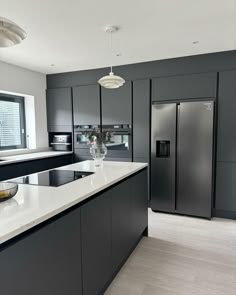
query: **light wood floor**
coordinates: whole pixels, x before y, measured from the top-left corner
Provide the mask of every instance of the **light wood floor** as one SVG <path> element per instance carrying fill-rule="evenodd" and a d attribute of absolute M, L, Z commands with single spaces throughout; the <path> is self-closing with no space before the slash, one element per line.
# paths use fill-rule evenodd
<path fill-rule="evenodd" d="M 149 238 L 144 237 L 104 295 L 236 295 L 236 221 L 216 218 L 210 221 L 202 219 L 155 213 L 149 211 Z"/>

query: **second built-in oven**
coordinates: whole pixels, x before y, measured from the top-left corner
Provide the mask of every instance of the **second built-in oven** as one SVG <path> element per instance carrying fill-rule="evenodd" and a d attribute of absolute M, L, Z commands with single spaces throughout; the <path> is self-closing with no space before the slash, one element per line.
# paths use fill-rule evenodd
<path fill-rule="evenodd" d="M 104 140 L 105 138 L 104 142 L 107 148 L 107 157 L 110 158 L 128 158 L 132 159 L 132 129 L 130 125 L 129 125 L 123 124 L 125 125 L 102 125 L 102 129 L 103 135 L 105 132 Z"/>

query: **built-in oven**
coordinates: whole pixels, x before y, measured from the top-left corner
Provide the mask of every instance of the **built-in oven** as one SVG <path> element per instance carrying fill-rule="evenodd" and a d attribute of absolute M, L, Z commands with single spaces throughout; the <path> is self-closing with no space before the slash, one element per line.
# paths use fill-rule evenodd
<path fill-rule="evenodd" d="M 93 139 L 92 138 L 92 137 L 95 131 L 96 132 L 100 131 L 100 126 L 98 125 L 78 125 L 74 126 L 74 148 L 77 149 L 86 149 L 90 148 L 90 144 Z"/>
<path fill-rule="evenodd" d="M 105 133 L 105 140 L 104 142 L 107 148 L 107 157 L 110 158 L 127 158 L 132 159 L 132 130 L 131 125 L 123 124 L 125 125 L 103 125 L 102 128 L 102 132 Z"/>
<path fill-rule="evenodd" d="M 93 140 L 93 135 L 101 130 L 99 125 L 78 125 L 74 126 L 74 161 L 77 162 L 87 160 L 91 160 L 92 158 L 90 154 L 90 151 L 91 143 Z"/>

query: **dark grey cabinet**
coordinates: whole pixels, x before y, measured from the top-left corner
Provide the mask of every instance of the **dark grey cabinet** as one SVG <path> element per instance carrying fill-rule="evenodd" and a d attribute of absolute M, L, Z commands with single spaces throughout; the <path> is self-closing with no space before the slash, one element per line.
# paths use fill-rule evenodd
<path fill-rule="evenodd" d="M 73 109 L 74 121 L 74 125 L 100 125 L 100 89 L 99 85 L 89 85 L 85 86 L 73 87 Z"/>
<path fill-rule="evenodd" d="M 98 197 L 84 205 L 81 209 L 82 241 L 82 262 L 83 284 L 83 295 L 101 294 L 107 283 L 111 277 L 112 273 L 111 264 L 111 198 L 110 191 L 103 193 Z"/>
<path fill-rule="evenodd" d="M 146 159 L 146 163 L 149 161 L 150 145 L 150 80 L 138 80 L 133 82 L 133 157 L 134 161 L 139 161 L 140 158 Z"/>
<path fill-rule="evenodd" d="M 131 177 L 112 189 L 112 265 L 113 273 L 117 271 L 128 256 L 133 247 L 137 244 L 138 240 L 147 227 L 148 221 L 148 210 L 147 212 L 148 203 L 147 170 L 146 169 Z"/>
<path fill-rule="evenodd" d="M 219 89 L 218 106 L 217 139 L 217 161 L 236 162 L 236 134 L 234 126 L 236 126 L 236 117 L 235 113 L 236 107 L 236 71 L 228 71 L 224 72 L 219 72 Z"/>
<path fill-rule="evenodd" d="M 34 228 L 12 240 L 0 246 L 0 262 L 1 294 L 8 295 L 18 294 L 23 295 L 48 295 L 55 294 L 62 295 L 66 294 L 75 295 L 96 295 L 103 294 L 110 283 L 142 236 L 146 234 L 148 225 L 147 214 L 147 169 L 142 170 L 94 196 L 80 204 Z"/>
<path fill-rule="evenodd" d="M 206 73 L 192 74 L 180 76 L 163 77 L 152 79 L 152 101 L 160 101 L 181 99 L 202 98 L 215 98 L 217 91 L 217 73 Z"/>
<path fill-rule="evenodd" d="M 34 173 L 58 167 L 67 165 L 72 164 L 73 160 L 73 154 L 68 154 L 70 155 L 64 155 L 60 156 L 41 159 L 38 159 L 27 161 L 15 163 L 3 165 L 0 165 L 0 181 L 18 177 L 25 175 Z"/>
<path fill-rule="evenodd" d="M 133 237 L 133 242 L 144 232 L 147 227 L 148 221 L 148 212 L 145 208 L 149 207 L 148 206 L 148 171 L 149 170 L 145 169 L 131 178 L 132 195 L 131 204 L 131 209 L 132 207 L 131 214 L 131 222 Z"/>
<path fill-rule="evenodd" d="M 132 192 L 131 179 L 128 179 L 120 184 L 120 185 L 113 188 L 112 193 L 112 269 L 114 273 L 121 265 L 127 257 L 133 243 L 133 239 L 131 219 L 132 211 L 132 195 L 131 197 Z"/>
<path fill-rule="evenodd" d="M 37 295 L 53 295 L 51 294 L 63 295 L 67 294 L 74 295 L 82 295 L 81 258 L 79 254 L 81 250 L 80 221 L 80 209 L 76 209 L 68 214 L 64 215 L 51 223 L 47 224 L 36 231 L 28 235 L 7 247 L 0 250 L 0 263 L 1 294 L 8 295 L 18 294 L 19 295 L 28 295 L 32 294 Z"/>
<path fill-rule="evenodd" d="M 46 92 L 47 114 L 47 120 L 48 132 L 71 132 L 72 130 L 72 101 L 71 88 L 60 88 L 56 89 L 48 89 Z"/>
<path fill-rule="evenodd" d="M 215 208 L 218 210 L 236 212 L 236 197 L 235 199 L 236 191 L 236 163 L 224 162 L 217 162 L 216 169 L 216 195 Z"/>
<path fill-rule="evenodd" d="M 121 87 L 117 89 L 108 89 L 102 88 L 101 96 L 102 100 L 102 124 L 108 125 L 123 124 L 132 124 L 132 85 L 130 81 L 126 81 L 126 83 Z"/>
<path fill-rule="evenodd" d="M 217 152 L 216 175 L 215 207 L 216 211 L 234 212 L 234 216 L 236 216 L 236 201 L 235 197 L 236 191 L 236 134 L 234 128 L 236 125 L 236 115 L 235 117 L 236 101 L 235 97 L 236 89 L 236 71 L 219 72 L 219 87 L 217 129 Z"/>

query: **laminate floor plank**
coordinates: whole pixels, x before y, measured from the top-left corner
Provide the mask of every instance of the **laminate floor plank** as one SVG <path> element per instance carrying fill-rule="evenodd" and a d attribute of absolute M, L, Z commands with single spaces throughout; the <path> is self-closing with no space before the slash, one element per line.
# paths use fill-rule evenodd
<path fill-rule="evenodd" d="M 236 221 L 217 218 L 213 218 L 211 221 L 203 219 L 159 213 L 155 213 L 149 210 L 149 237 L 144 237 L 121 270 L 108 289 L 105 294 L 108 295 L 171 295 L 236 295 Z"/>

